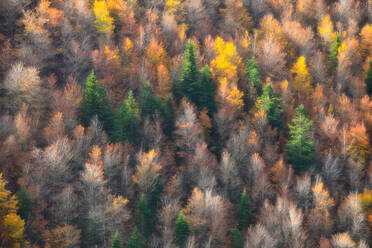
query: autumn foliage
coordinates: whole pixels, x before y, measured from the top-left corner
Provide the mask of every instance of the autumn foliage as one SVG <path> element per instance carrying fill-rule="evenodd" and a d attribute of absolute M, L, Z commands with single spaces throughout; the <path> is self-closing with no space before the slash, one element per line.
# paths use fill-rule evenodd
<path fill-rule="evenodd" d="M 52 0 L 0 0 L 0 248 L 97 248 L 122 247 L 147 248 L 369 248 L 372 241 L 372 0 Z"/>

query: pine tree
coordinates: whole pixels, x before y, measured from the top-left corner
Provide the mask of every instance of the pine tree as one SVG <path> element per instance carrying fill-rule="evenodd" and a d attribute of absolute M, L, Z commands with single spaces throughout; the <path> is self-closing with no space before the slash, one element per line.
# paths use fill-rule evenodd
<path fill-rule="evenodd" d="M 137 104 L 133 96 L 132 91 L 129 91 L 127 99 L 125 99 L 116 116 L 114 126 L 114 140 L 117 141 L 127 140 L 135 145 L 139 141 L 139 137 L 138 126 L 140 122 L 140 118 L 138 109 Z"/>
<path fill-rule="evenodd" d="M 197 102 L 196 104 L 199 110 L 203 109 L 203 107 L 207 107 L 209 116 L 213 116 L 212 115 L 216 110 L 216 103 L 215 99 L 216 87 L 214 81 L 213 81 L 211 72 L 207 64 L 202 69 L 200 73 L 200 81 L 198 85 L 199 99 L 198 97 Z"/>
<path fill-rule="evenodd" d="M 252 213 L 250 212 L 252 211 L 250 202 L 247 195 L 246 189 L 244 189 L 241 195 L 240 201 L 239 204 L 239 208 L 237 213 L 238 227 L 241 230 L 243 230 L 247 228 L 251 222 Z"/>
<path fill-rule="evenodd" d="M 18 192 L 17 193 L 17 198 L 19 202 L 19 207 L 18 212 L 21 218 L 27 221 L 31 213 L 32 209 L 32 203 L 29 197 L 28 197 L 26 189 L 24 185 L 21 185 Z"/>
<path fill-rule="evenodd" d="M 126 248 L 145 248 L 146 246 L 146 242 L 145 238 L 138 230 L 137 226 L 135 227 L 134 227 L 133 231 L 127 242 Z"/>
<path fill-rule="evenodd" d="M 331 44 L 329 48 L 328 65 L 328 70 L 329 74 L 332 74 L 335 70 L 337 68 L 338 60 L 338 49 L 340 45 L 340 39 L 338 34 L 336 34 L 336 36 L 334 40 Z"/>
<path fill-rule="evenodd" d="M 152 211 L 154 214 L 157 209 L 162 191 L 163 191 L 163 183 L 162 179 L 158 178 L 157 178 L 154 183 L 154 187 L 153 185 L 154 190 L 152 190 L 148 204 L 149 207 Z"/>
<path fill-rule="evenodd" d="M 151 233 L 153 221 L 153 215 L 151 210 L 148 205 L 148 203 L 146 199 L 144 194 L 142 193 L 137 204 L 135 215 L 135 218 L 136 224 L 140 232 L 145 236 L 146 236 Z"/>
<path fill-rule="evenodd" d="M 232 232 L 231 235 L 231 248 L 243 248 L 243 239 L 241 234 L 238 228 L 236 227 L 235 227 Z"/>
<path fill-rule="evenodd" d="M 199 90 L 198 92 L 199 69 L 198 67 L 197 56 L 195 53 L 196 45 L 193 41 L 189 41 L 186 46 L 185 50 L 183 54 L 183 61 L 181 65 L 181 76 L 177 83 L 175 82 L 173 90 L 176 101 L 179 102 L 181 98 L 185 96 L 192 102 L 196 103 L 198 98 Z"/>
<path fill-rule="evenodd" d="M 175 235 L 175 244 L 180 247 L 184 247 L 183 246 L 187 239 L 191 231 L 188 223 L 184 215 L 182 209 L 179 213 L 179 214 L 175 223 L 175 231 L 174 229 Z"/>
<path fill-rule="evenodd" d="M 114 235 L 112 243 L 111 248 L 121 248 L 121 244 L 119 243 L 121 243 L 120 239 L 120 235 L 118 231 L 116 231 Z"/>
<path fill-rule="evenodd" d="M 110 102 L 107 98 L 107 93 L 105 89 L 97 80 L 93 70 L 87 78 L 84 90 L 83 91 L 83 97 L 82 104 L 80 110 L 80 119 L 83 126 L 89 126 L 91 119 L 96 115 L 103 124 L 104 129 L 107 133 L 111 134 L 112 129 L 113 125 L 113 114 Z"/>
<path fill-rule="evenodd" d="M 312 122 L 305 116 L 304 107 L 303 105 L 299 105 L 296 110 L 295 115 L 292 121 L 294 125 L 289 125 L 289 132 L 290 136 L 285 154 L 289 163 L 291 163 L 295 171 L 299 172 L 307 169 L 310 164 L 314 161 L 315 147 L 311 136 Z"/>
<path fill-rule="evenodd" d="M 155 111 L 159 111 L 160 105 L 160 99 L 155 96 L 154 93 L 153 89 L 149 81 L 147 81 L 144 86 L 140 95 L 140 98 L 139 103 L 142 117 L 150 116 L 151 117 L 157 112 Z"/>
<path fill-rule="evenodd" d="M 262 86 L 261 77 L 258 68 L 256 64 L 255 58 L 253 55 L 251 59 L 248 59 L 245 72 L 248 78 L 248 82 L 253 86 L 254 86 L 256 90 L 258 95 L 261 95 L 262 91 Z"/>
<path fill-rule="evenodd" d="M 283 111 L 282 105 L 282 101 L 273 90 L 272 84 L 270 83 L 265 86 L 262 94 L 258 99 L 256 105 L 257 103 L 257 108 L 261 108 L 266 112 L 268 120 L 271 126 L 275 128 L 281 129 L 283 125 L 283 123 L 280 117 Z"/>
<path fill-rule="evenodd" d="M 372 59 L 370 59 L 369 66 L 369 68 L 368 68 L 365 80 L 366 87 L 366 91 L 368 95 L 372 96 Z"/>

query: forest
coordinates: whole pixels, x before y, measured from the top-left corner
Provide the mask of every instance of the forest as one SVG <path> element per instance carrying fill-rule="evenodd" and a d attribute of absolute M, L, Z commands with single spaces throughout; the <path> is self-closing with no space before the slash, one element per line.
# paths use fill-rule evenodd
<path fill-rule="evenodd" d="M 372 248 L 372 0 L 0 0 L 0 248 L 313 248 Z"/>

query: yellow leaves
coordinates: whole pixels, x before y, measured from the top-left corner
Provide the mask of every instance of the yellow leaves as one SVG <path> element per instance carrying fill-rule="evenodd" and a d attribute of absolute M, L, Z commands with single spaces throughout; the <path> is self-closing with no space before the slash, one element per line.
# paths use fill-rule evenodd
<path fill-rule="evenodd" d="M 240 46 L 246 50 L 248 50 L 250 45 L 251 45 L 251 37 L 249 36 L 249 32 L 247 31 L 245 31 L 244 35 L 241 37 L 240 42 Z"/>
<path fill-rule="evenodd" d="M 348 52 L 348 48 L 345 42 L 341 42 L 343 43 L 339 46 L 338 51 L 339 56 L 344 56 L 346 57 Z"/>
<path fill-rule="evenodd" d="M 314 195 L 314 199 L 316 206 L 316 208 L 326 210 L 333 206 L 334 206 L 334 201 L 333 199 L 329 197 L 329 193 L 324 187 L 324 183 L 320 181 L 316 185 L 312 187 L 312 191 Z"/>
<path fill-rule="evenodd" d="M 123 48 L 124 52 L 129 53 L 131 50 L 132 52 L 133 47 L 133 43 L 129 38 L 125 38 L 123 45 Z"/>
<path fill-rule="evenodd" d="M 365 212 L 368 217 L 368 224 L 370 228 L 370 231 L 372 231 L 372 190 L 370 189 L 365 188 L 363 192 L 364 193 L 362 193 L 358 195 L 361 202 L 363 206 Z"/>
<path fill-rule="evenodd" d="M 166 12 L 170 14 L 179 11 L 179 9 L 183 8 L 183 4 L 181 4 L 181 1 L 177 0 L 168 0 L 165 5 L 166 11 Z"/>
<path fill-rule="evenodd" d="M 243 108 L 244 104 L 243 98 L 244 94 L 235 86 L 232 91 L 231 91 L 227 97 L 227 100 L 232 107 L 237 110 L 241 110 Z"/>
<path fill-rule="evenodd" d="M 22 242 L 23 238 L 24 228 L 24 222 L 17 214 L 18 207 L 17 206 L 18 202 L 15 196 L 12 196 L 10 191 L 5 189 L 6 181 L 2 179 L 2 175 L 0 172 L 0 226 L 3 226 L 0 230 L 0 237 L 6 237 L 7 241 L 5 239 L 4 241 L 15 246 L 17 245 L 17 242 Z"/>
<path fill-rule="evenodd" d="M 4 227 L 7 231 L 10 238 L 17 242 L 18 242 L 22 241 L 23 237 L 24 230 L 24 226 L 25 222 L 16 214 L 14 213 L 10 213 L 4 217 L 3 224 Z"/>
<path fill-rule="evenodd" d="M 149 152 L 145 153 L 141 153 L 138 155 L 138 159 L 139 163 L 136 167 L 136 171 L 132 178 L 134 182 L 138 184 L 138 185 L 142 191 L 142 192 L 146 192 L 148 190 L 152 187 L 162 168 L 162 166 L 158 163 L 158 159 L 157 154 L 154 149 L 149 151 Z"/>
<path fill-rule="evenodd" d="M 110 34 L 114 31 L 113 19 L 114 18 L 110 17 L 106 2 L 105 0 L 99 1 L 100 0 L 95 0 L 93 10 L 96 18 L 95 21 L 96 28 L 98 33 L 101 34 Z"/>
<path fill-rule="evenodd" d="M 361 39 L 361 45 L 364 55 L 368 55 L 369 52 L 369 55 L 372 48 L 372 25 L 370 24 L 366 24 L 362 29 L 360 33 Z"/>
<path fill-rule="evenodd" d="M 152 38 L 149 45 L 146 50 L 146 55 L 151 64 L 156 65 L 163 63 L 163 65 L 166 61 L 166 52 L 162 45 L 160 43 L 159 44 L 155 38 Z"/>
<path fill-rule="evenodd" d="M 371 212 L 370 214 L 372 214 L 372 193 L 372 189 L 370 190 L 366 188 L 362 191 L 364 192 L 358 195 L 360 200 L 362 204 L 364 209 L 369 212 Z"/>
<path fill-rule="evenodd" d="M 318 27 L 318 30 L 319 34 L 325 42 L 329 44 L 333 42 L 336 38 L 336 32 L 334 32 L 334 27 L 330 16 L 329 15 L 325 15 L 322 19 Z"/>
<path fill-rule="evenodd" d="M 212 70 L 218 79 L 225 77 L 229 80 L 236 80 L 237 74 L 237 70 L 241 63 L 241 59 L 238 54 L 236 48 L 232 42 L 226 42 L 221 38 L 217 36 L 215 43 L 216 57 L 211 63 Z"/>
<path fill-rule="evenodd" d="M 2 177 L 2 173 L 0 173 L 0 217 L 2 213 L 16 213 L 17 209 L 18 211 L 17 204 L 18 203 L 17 201 L 15 197 L 16 196 L 11 196 L 11 192 L 5 188 L 6 182 Z"/>
<path fill-rule="evenodd" d="M 296 63 L 291 70 L 291 72 L 295 74 L 295 80 L 294 89 L 303 93 L 309 93 L 312 91 L 311 82 L 311 77 L 306 64 L 306 60 L 304 56 L 300 56 Z"/>
<path fill-rule="evenodd" d="M 369 139 L 364 123 L 359 124 L 355 125 L 354 126 L 350 128 L 348 135 L 348 140 L 350 144 L 349 149 L 348 147 L 347 153 L 355 160 L 359 161 L 364 165 L 370 153 L 371 153 L 370 148 Z"/>

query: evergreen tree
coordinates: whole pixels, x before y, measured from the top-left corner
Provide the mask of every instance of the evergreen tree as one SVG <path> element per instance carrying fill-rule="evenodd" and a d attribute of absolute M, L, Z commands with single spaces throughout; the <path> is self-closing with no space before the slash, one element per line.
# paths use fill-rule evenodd
<path fill-rule="evenodd" d="M 267 115 L 268 120 L 271 126 L 276 128 L 281 129 L 283 125 L 283 123 L 281 119 L 281 114 L 283 111 L 282 105 L 282 101 L 273 90 L 273 88 L 271 82 L 264 87 L 263 94 L 259 97 L 257 102 L 258 108 L 263 108 Z"/>
<path fill-rule="evenodd" d="M 137 204 L 135 215 L 135 218 L 136 224 L 140 232 L 145 236 L 149 235 L 151 233 L 153 221 L 152 219 L 153 217 L 152 212 L 148 205 L 148 203 L 146 199 L 144 194 L 142 193 Z"/>
<path fill-rule="evenodd" d="M 231 235 L 231 248 L 243 248 L 243 239 L 241 234 L 238 228 L 236 227 L 235 227 L 232 232 Z"/>
<path fill-rule="evenodd" d="M 17 197 L 19 204 L 18 203 L 19 207 L 18 212 L 21 218 L 27 221 L 32 211 L 32 202 L 28 196 L 27 193 L 26 189 L 24 185 L 21 185 L 18 192 L 17 193 Z"/>
<path fill-rule="evenodd" d="M 123 103 L 118 112 L 115 119 L 114 134 L 114 140 L 117 141 L 127 140 L 132 143 L 136 144 L 139 140 L 139 135 L 138 126 L 140 122 L 140 118 L 138 109 L 137 104 L 133 96 L 132 91 L 129 91 L 127 99 Z"/>
<path fill-rule="evenodd" d="M 145 248 L 146 246 L 146 241 L 144 236 L 139 232 L 137 227 L 134 227 L 133 231 L 127 242 L 126 248 Z"/>
<path fill-rule="evenodd" d="M 173 101 L 170 95 L 168 97 L 165 101 L 164 105 L 162 109 L 163 123 L 163 130 L 164 134 L 170 137 L 174 128 L 174 110 Z"/>
<path fill-rule="evenodd" d="M 152 211 L 154 214 L 157 209 L 160 198 L 163 188 L 163 183 L 162 179 L 158 178 L 157 178 L 154 183 L 154 190 L 151 192 L 149 201 L 148 205 L 149 207 Z"/>
<path fill-rule="evenodd" d="M 252 211 L 250 202 L 247 195 L 246 190 L 244 189 L 241 195 L 241 196 L 239 204 L 239 208 L 237 214 L 238 226 L 240 230 L 243 230 L 247 228 L 251 222 L 251 218 L 252 214 L 251 211 Z"/>
<path fill-rule="evenodd" d="M 370 59 L 369 65 L 369 69 L 367 70 L 367 74 L 365 79 L 366 89 L 367 95 L 368 93 L 371 97 L 372 95 L 372 59 Z"/>
<path fill-rule="evenodd" d="M 251 59 L 248 59 L 245 72 L 248 78 L 249 83 L 256 88 L 257 94 L 260 95 L 261 95 L 262 91 L 262 86 L 261 77 L 258 68 L 256 64 L 255 58 L 253 55 Z"/>
<path fill-rule="evenodd" d="M 121 244 L 119 243 L 121 243 L 120 239 L 120 235 L 118 231 L 116 231 L 114 235 L 112 243 L 111 248 L 121 248 Z"/>
<path fill-rule="evenodd" d="M 140 98 L 139 103 L 142 117 L 150 116 L 150 117 L 154 115 L 159 109 L 160 105 L 160 99 L 155 96 L 153 90 L 153 89 L 149 81 L 147 81 L 144 86 L 140 95 Z"/>
<path fill-rule="evenodd" d="M 182 209 L 179 213 L 179 214 L 175 223 L 175 244 L 180 247 L 184 247 L 183 246 L 187 239 L 191 231 L 188 223 L 184 215 Z"/>
<path fill-rule="evenodd" d="M 181 66 L 181 76 L 177 83 L 175 82 L 173 90 L 176 101 L 179 102 L 181 98 L 185 96 L 192 102 L 196 103 L 198 98 L 199 91 L 198 90 L 199 70 L 197 60 L 197 56 L 195 53 L 196 48 L 196 44 L 192 41 L 187 42 L 185 50 L 183 54 L 183 60 Z"/>
<path fill-rule="evenodd" d="M 310 164 L 314 161 L 315 147 L 311 136 L 312 122 L 305 116 L 304 107 L 303 105 L 299 105 L 296 110 L 295 115 L 292 121 L 294 125 L 289 125 L 289 132 L 290 136 L 285 154 L 289 163 L 291 163 L 295 171 L 299 172 L 307 169 Z"/>
<path fill-rule="evenodd" d="M 93 70 L 87 78 L 83 92 L 83 98 L 80 110 L 80 118 L 82 125 L 86 127 L 89 126 L 91 119 L 96 115 L 103 124 L 104 129 L 107 133 L 111 134 L 112 129 L 113 125 L 113 114 L 111 105 L 107 97 L 107 91 L 97 80 Z"/>
<path fill-rule="evenodd" d="M 340 45 L 340 39 L 338 34 L 336 34 L 336 38 L 334 40 L 331 44 L 329 48 L 328 64 L 329 74 L 333 73 L 337 67 L 338 61 L 338 49 Z"/>
<path fill-rule="evenodd" d="M 208 66 L 209 65 L 205 65 L 201 71 L 200 74 L 200 81 L 198 87 L 199 97 L 197 100 L 196 104 L 199 110 L 200 110 L 204 107 L 208 108 L 208 113 L 211 117 L 216 110 L 216 106 L 215 95 L 216 87 L 214 81 L 213 81 L 211 72 Z"/>

